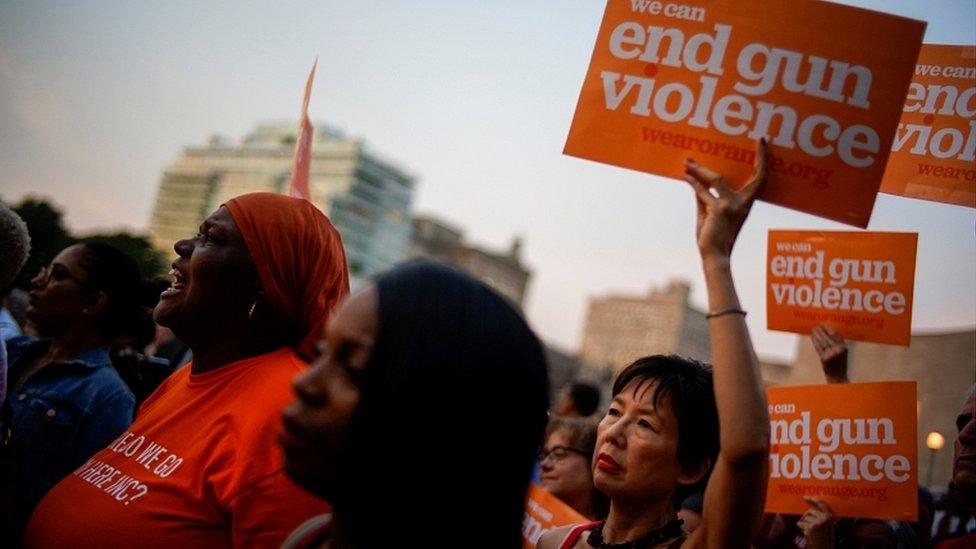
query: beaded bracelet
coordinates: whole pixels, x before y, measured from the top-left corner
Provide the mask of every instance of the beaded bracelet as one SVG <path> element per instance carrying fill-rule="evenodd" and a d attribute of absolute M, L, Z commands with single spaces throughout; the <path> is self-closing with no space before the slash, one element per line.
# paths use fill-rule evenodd
<path fill-rule="evenodd" d="M 727 315 L 732 314 L 742 315 L 744 318 L 747 314 L 747 312 L 739 308 L 728 308 L 722 310 L 706 313 L 706 319 L 710 319 Z"/>

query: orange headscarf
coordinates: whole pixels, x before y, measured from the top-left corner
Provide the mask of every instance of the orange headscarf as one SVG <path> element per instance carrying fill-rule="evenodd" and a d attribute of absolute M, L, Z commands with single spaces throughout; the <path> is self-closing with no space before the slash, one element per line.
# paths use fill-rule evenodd
<path fill-rule="evenodd" d="M 328 218 L 309 201 L 272 193 L 260 192 L 238 196 L 225 203 L 244 238 L 256 266 L 263 289 L 270 302 L 283 316 L 296 324 L 302 336 L 302 340 L 296 351 L 306 359 L 313 357 L 315 344 L 321 337 L 325 323 L 339 301 L 349 293 L 348 270 L 340 235 Z"/>

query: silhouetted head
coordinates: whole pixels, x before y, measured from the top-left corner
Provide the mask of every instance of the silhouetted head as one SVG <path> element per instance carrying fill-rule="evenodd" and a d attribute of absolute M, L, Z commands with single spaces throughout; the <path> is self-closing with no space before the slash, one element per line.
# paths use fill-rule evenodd
<path fill-rule="evenodd" d="M 379 546 L 402 538 L 403 528 L 414 529 L 436 516 L 437 525 L 426 538 L 454 544 L 462 532 L 471 532 L 472 518 L 486 525 L 475 545 L 489 547 L 518 546 L 529 477 L 547 418 L 548 386 L 543 347 L 517 311 L 490 288 L 452 268 L 432 263 L 412 263 L 387 273 L 343 303 L 326 329 L 322 356 L 294 382 L 299 399 L 284 412 L 286 471 L 298 484 L 332 501 L 337 517 L 363 546 Z M 444 502 L 435 508 L 417 504 L 420 500 Z"/>

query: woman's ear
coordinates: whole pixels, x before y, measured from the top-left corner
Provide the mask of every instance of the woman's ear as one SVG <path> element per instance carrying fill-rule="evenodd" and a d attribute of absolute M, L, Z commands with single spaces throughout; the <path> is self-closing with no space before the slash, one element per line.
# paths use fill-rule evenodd
<path fill-rule="evenodd" d="M 95 291 L 92 295 L 87 304 L 83 309 L 82 313 L 92 316 L 96 316 L 106 308 L 108 303 L 108 297 L 106 293 L 102 291 Z"/>
<path fill-rule="evenodd" d="M 682 473 L 676 478 L 679 485 L 691 485 L 697 483 L 707 475 L 712 465 L 712 460 L 708 459 L 705 459 L 695 464 L 689 465 L 682 464 Z"/>

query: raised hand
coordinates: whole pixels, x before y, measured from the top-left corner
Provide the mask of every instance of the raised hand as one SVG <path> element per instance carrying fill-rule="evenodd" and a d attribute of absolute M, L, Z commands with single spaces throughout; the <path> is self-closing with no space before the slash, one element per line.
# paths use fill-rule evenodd
<path fill-rule="evenodd" d="M 821 325 L 814 328 L 811 334 L 811 339 L 820 359 L 824 373 L 828 383 L 848 383 L 848 350 L 844 338 L 828 325 Z"/>
<path fill-rule="evenodd" d="M 732 190 L 724 178 L 719 174 L 689 158 L 686 163 L 685 180 L 689 182 L 696 194 L 697 204 L 697 242 L 702 257 L 727 258 L 756 198 L 766 180 L 766 148 L 765 139 L 761 139 L 757 144 L 754 172 L 749 181 L 738 191 Z"/>
<path fill-rule="evenodd" d="M 827 503 L 819 498 L 803 497 L 810 507 L 801 517 L 797 524 L 807 539 L 807 549 L 831 549 L 835 546 L 834 539 L 835 516 Z"/>

